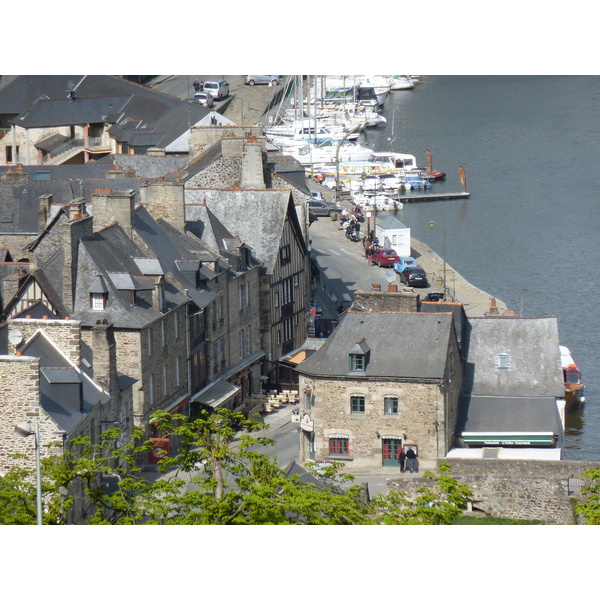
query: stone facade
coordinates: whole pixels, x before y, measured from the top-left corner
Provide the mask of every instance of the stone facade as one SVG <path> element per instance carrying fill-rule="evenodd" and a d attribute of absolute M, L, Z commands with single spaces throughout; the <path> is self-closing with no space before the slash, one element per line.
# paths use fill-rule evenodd
<path fill-rule="evenodd" d="M 575 524 L 579 521 L 574 516 L 572 502 L 581 500 L 580 491 L 582 483 L 581 478 L 586 469 L 600 469 L 600 463 L 583 461 L 510 460 L 439 459 L 451 465 L 450 475 L 468 485 L 474 496 L 472 507 L 476 514 L 485 514 L 499 518 L 540 520 L 548 524 Z M 399 490 L 413 496 L 419 487 L 431 486 L 430 480 L 422 478 L 410 479 L 397 478 L 388 480 L 388 489 Z"/>

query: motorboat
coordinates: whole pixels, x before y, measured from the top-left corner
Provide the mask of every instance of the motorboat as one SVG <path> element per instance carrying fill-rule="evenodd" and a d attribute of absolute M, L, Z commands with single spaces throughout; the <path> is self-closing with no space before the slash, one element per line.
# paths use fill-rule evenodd
<path fill-rule="evenodd" d="M 566 412 L 570 412 L 579 408 L 585 403 L 584 391 L 584 385 L 582 381 L 582 377 L 581 372 L 574 360 L 570 350 L 564 346 L 559 346 L 561 363 L 563 374 L 565 390 L 565 408 Z"/>
<path fill-rule="evenodd" d="M 392 76 L 391 90 L 399 90 L 414 89 L 415 85 L 414 81 L 408 76 Z"/>
<path fill-rule="evenodd" d="M 340 161 L 355 161 L 366 160 L 372 153 L 372 149 L 365 147 L 358 143 L 340 144 L 338 152 L 338 144 L 333 141 L 321 144 L 308 143 L 288 144 L 284 143 L 280 145 L 282 154 L 295 157 L 302 165 L 315 165 L 322 166 L 335 164 L 337 155 Z"/>

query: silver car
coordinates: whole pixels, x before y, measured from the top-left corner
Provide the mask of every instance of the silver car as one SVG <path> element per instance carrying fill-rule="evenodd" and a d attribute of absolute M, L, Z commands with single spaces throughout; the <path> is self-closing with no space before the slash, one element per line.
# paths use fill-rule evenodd
<path fill-rule="evenodd" d="M 275 75 L 245 75 L 245 84 L 247 85 L 264 84 L 273 85 L 278 85 L 279 81 L 279 76 Z"/>
<path fill-rule="evenodd" d="M 204 92 L 197 92 L 194 96 L 193 101 L 205 107 L 210 108 L 213 106 L 214 102 L 212 95 L 208 93 Z"/>

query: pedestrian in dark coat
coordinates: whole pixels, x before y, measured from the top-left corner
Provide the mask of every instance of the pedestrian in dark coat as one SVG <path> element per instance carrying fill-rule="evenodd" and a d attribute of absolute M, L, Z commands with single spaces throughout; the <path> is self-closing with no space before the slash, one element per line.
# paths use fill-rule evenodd
<path fill-rule="evenodd" d="M 400 472 L 403 473 L 405 472 L 405 463 L 406 455 L 402 446 L 398 455 L 398 460 L 400 467 Z"/>
<path fill-rule="evenodd" d="M 416 458 L 416 454 L 413 448 L 410 446 L 406 453 L 407 467 L 410 473 L 418 473 L 418 470 Z"/>
<path fill-rule="evenodd" d="M 200 91 L 200 84 L 198 80 L 197 79 L 193 82 L 193 86 L 196 93 Z"/>

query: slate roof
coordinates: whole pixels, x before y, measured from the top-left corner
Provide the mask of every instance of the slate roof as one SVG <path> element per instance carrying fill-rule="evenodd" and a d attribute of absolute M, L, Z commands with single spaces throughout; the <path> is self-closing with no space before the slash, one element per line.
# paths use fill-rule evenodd
<path fill-rule="evenodd" d="M 80 76 L 72 75 L 44 76 L 20 76 L 0 89 L 0 114 L 17 114 L 16 123 L 29 127 L 47 127 L 77 123 L 100 122 L 115 123 L 119 129 L 119 136 L 133 146 L 156 146 L 165 147 L 178 138 L 193 124 L 198 122 L 211 112 L 206 108 L 115 76 L 95 75 Z M 76 86 L 77 101 L 68 100 L 68 90 Z M 151 133 L 151 136 L 140 135 L 140 132 Z"/>
<path fill-rule="evenodd" d="M 42 407 L 67 435 L 72 432 L 90 410 L 99 402 L 108 401 L 109 397 L 88 377 L 83 373 L 75 368 L 54 345 L 43 334 L 38 334 L 21 350 L 24 356 L 40 357 L 40 399 Z"/>
<path fill-rule="evenodd" d="M 555 399 L 550 398 L 530 397 L 510 397 L 474 396 L 461 405 L 457 421 L 455 432 L 459 435 L 465 432 L 474 433 L 488 433 L 551 432 L 558 435 L 562 432 L 562 426 Z"/>
<path fill-rule="evenodd" d="M 285 221 L 289 214 L 297 230 L 300 243 L 302 243 L 302 236 L 296 213 L 291 197 L 290 190 L 239 190 L 187 189 L 186 194 L 186 221 L 200 221 L 205 214 L 204 203 L 221 223 L 236 237 L 253 249 L 257 258 L 263 263 L 263 271 L 272 274 L 278 257 Z"/>
<path fill-rule="evenodd" d="M 328 339 L 321 347 L 296 368 L 300 372 L 309 375 L 323 377 L 365 378 L 382 377 L 405 378 L 420 380 L 443 380 L 453 324 L 451 314 L 397 313 L 357 312 L 350 310 L 341 317 L 340 322 Z M 349 371 L 349 355 L 357 343 L 369 349 L 365 373 Z"/>
<path fill-rule="evenodd" d="M 202 256 L 209 261 L 219 261 L 219 257 L 216 253 L 212 252 L 201 242 L 180 232 L 162 219 L 155 221 L 143 206 L 136 211 L 136 231 L 158 259 L 165 273 L 169 273 L 178 289 L 188 289 L 188 296 L 197 306 L 202 308 L 208 305 L 217 295 L 202 279 L 197 280 L 197 274 Z M 212 278 L 216 274 L 204 266 L 201 272 L 202 277 Z M 226 268 L 227 264 L 222 264 L 221 268 Z"/>
<path fill-rule="evenodd" d="M 130 239 L 119 225 L 115 224 L 102 230 L 91 236 L 80 241 L 78 260 L 78 270 L 74 317 L 86 325 L 94 325 L 98 319 L 108 319 L 117 328 L 135 329 L 144 327 L 163 315 L 152 306 L 152 291 L 157 277 L 144 275 L 133 258 L 145 257 L 145 253 Z M 92 310 L 89 305 L 90 288 L 95 285 L 100 275 L 109 290 L 107 306 L 104 311 Z M 187 302 L 187 297 L 165 280 L 165 300 L 168 310 Z M 130 292 L 132 285 L 135 289 L 137 298 L 135 305 L 130 304 Z"/>
<path fill-rule="evenodd" d="M 563 377 L 560 362 L 558 327 L 556 317 L 520 318 L 482 317 L 469 319 L 463 335 L 463 347 L 466 360 L 463 371 L 463 387 L 465 394 L 476 396 L 530 397 L 564 397 Z M 498 368 L 498 357 L 502 354 L 507 355 L 508 368 Z"/>

